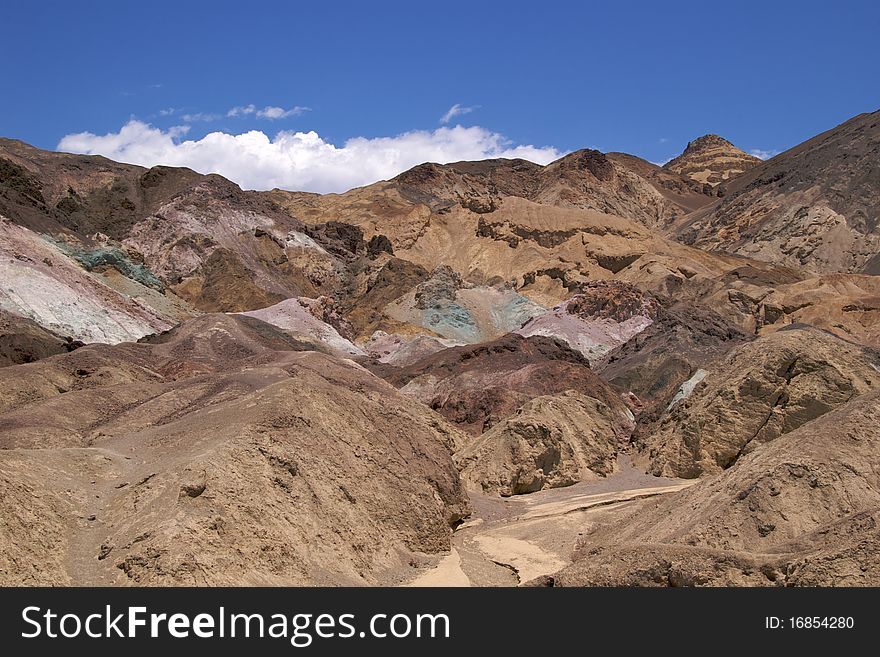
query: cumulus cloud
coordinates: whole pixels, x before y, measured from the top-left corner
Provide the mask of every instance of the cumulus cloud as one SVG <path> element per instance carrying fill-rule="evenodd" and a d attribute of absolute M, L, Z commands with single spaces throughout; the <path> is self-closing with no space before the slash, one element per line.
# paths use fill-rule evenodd
<path fill-rule="evenodd" d="M 470 113 L 479 108 L 479 106 L 473 106 L 467 107 L 460 104 L 456 103 L 440 118 L 440 123 L 446 125 L 455 117 Z"/>
<path fill-rule="evenodd" d="M 254 130 L 240 134 L 212 132 L 197 140 L 181 140 L 184 128 L 160 129 L 138 120 L 131 120 L 117 132 L 99 135 L 86 132 L 64 136 L 58 146 L 58 150 L 87 154 L 99 154 L 115 160 L 146 166 L 158 165 L 185 166 L 203 173 L 218 173 L 236 182 L 246 189 L 270 189 L 275 187 L 318 192 L 336 192 L 390 178 L 411 167 L 427 161 L 440 163 L 491 158 L 521 158 L 542 164 L 555 160 L 563 154 L 554 148 L 512 144 L 501 135 L 480 127 L 442 127 L 432 131 L 413 131 L 394 136 L 373 138 L 355 137 L 338 146 L 326 141 L 315 132 L 281 131 L 271 138 L 261 131 Z"/>
<path fill-rule="evenodd" d="M 159 115 L 164 117 L 165 116 L 169 116 L 174 114 L 177 110 L 173 107 L 169 107 L 164 109 L 159 110 Z"/>
<path fill-rule="evenodd" d="M 235 118 L 253 115 L 260 119 L 275 120 L 297 116 L 311 109 L 303 106 L 295 106 L 289 109 L 275 106 L 269 106 L 259 109 L 253 104 L 243 106 L 237 106 L 232 108 L 227 112 L 227 116 Z"/>
<path fill-rule="evenodd" d="M 773 150 L 754 149 L 750 150 L 750 154 L 762 160 L 766 160 L 771 158 L 780 153 L 780 150 Z"/>

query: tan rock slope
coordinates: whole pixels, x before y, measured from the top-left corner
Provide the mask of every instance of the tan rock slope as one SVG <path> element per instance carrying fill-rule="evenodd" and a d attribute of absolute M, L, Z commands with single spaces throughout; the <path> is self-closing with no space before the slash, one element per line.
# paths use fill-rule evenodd
<path fill-rule="evenodd" d="M 645 437 L 641 450 L 653 474 L 688 478 L 717 473 L 730 467 L 745 454 L 779 437 L 880 386 L 880 356 L 873 350 L 807 326 L 794 326 L 737 347 L 725 358 L 708 366 L 705 376 L 687 397 L 671 406 L 657 430 Z"/>
<path fill-rule="evenodd" d="M 574 564 L 555 574 L 551 583 L 560 586 L 608 585 L 615 586 L 877 586 L 880 582 L 878 522 L 880 518 L 880 482 L 876 466 L 880 451 L 880 399 L 876 392 L 856 399 L 799 428 L 755 449 L 719 476 L 656 500 L 647 500 L 613 511 L 582 539 Z"/>
<path fill-rule="evenodd" d="M 761 163 L 760 159 L 741 150 L 725 139 L 715 134 L 707 134 L 688 143 L 683 153 L 662 166 L 668 171 L 685 176 L 695 181 L 714 187 L 725 181 L 730 180 Z"/>
<path fill-rule="evenodd" d="M 467 503 L 449 453 L 456 431 L 441 418 L 351 362 L 303 348 L 283 332 L 255 319 L 208 314 L 146 344 L 84 347 L 72 353 L 0 370 L 0 475 L 3 479 L 0 579 L 4 584 L 389 584 L 406 575 L 413 552 L 432 554 L 449 548 L 452 526 L 467 514 Z"/>
<path fill-rule="evenodd" d="M 356 218 L 355 208 L 381 217 L 383 226 L 396 236 L 399 232 L 395 224 L 431 213 L 441 214 L 458 205 L 479 214 L 493 213 L 502 198 L 515 197 L 546 205 L 586 209 L 626 217 L 648 226 L 663 226 L 686 213 L 713 201 L 702 185 L 671 171 L 665 171 L 639 158 L 619 153 L 604 154 L 595 150 L 585 149 L 571 153 L 544 167 L 524 160 L 490 160 L 442 165 L 427 163 L 413 168 L 391 180 L 341 194 L 323 196 L 274 190 L 273 198 L 308 223 L 319 223 L 331 216 L 353 223 Z M 424 210 L 413 212 L 413 206 L 424 206 Z M 374 232 L 364 225 L 366 233 Z"/>
<path fill-rule="evenodd" d="M 570 390 L 559 394 L 536 397 L 519 408 L 515 414 L 503 420 L 458 451 L 455 457 L 465 483 L 486 493 L 497 493 L 503 496 L 526 494 L 549 488 L 569 486 L 583 480 L 611 474 L 617 467 L 617 454 L 622 444 L 615 432 L 620 420 L 608 406 L 594 398 Z"/>
<path fill-rule="evenodd" d="M 764 333 L 773 331 L 793 323 L 807 324 L 821 328 L 849 340 L 880 348 L 880 280 L 877 276 L 848 274 L 829 274 L 767 289 L 767 295 L 762 295 L 756 310 L 758 321 L 758 331 Z"/>

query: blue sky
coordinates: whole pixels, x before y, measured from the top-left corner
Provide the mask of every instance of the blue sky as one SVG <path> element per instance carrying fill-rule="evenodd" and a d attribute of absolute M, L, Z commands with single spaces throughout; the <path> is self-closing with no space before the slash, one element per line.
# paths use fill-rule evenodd
<path fill-rule="evenodd" d="M 880 109 L 880 3 L 872 2 L 616 2 L 333 2 L 14 2 L 3 0 L 5 92 L 0 103 L 0 133 L 45 148 L 65 147 L 150 164 L 157 158 L 201 168 L 215 168 L 250 187 L 298 184 L 324 191 L 381 175 L 420 156 L 532 154 L 537 160 L 582 147 L 627 151 L 660 162 L 680 152 L 688 140 L 707 132 L 718 132 L 746 150 L 781 151 L 858 113 Z M 307 167 L 321 167 L 329 156 L 337 169 L 369 162 L 359 177 L 330 172 L 309 178 Z M 237 168 L 227 162 L 237 149 L 247 151 L 250 163 Z M 439 120 L 455 105 L 472 110 L 452 117 L 445 126 Z M 301 170 L 291 177 L 275 170 L 286 165 Z M 418 140 L 387 140 L 417 130 Z M 62 139 L 87 132 L 96 138 Z M 188 141 L 196 144 L 185 152 L 177 146 Z M 208 133 L 219 133 L 208 143 L 200 141 Z M 247 143 L 231 138 L 250 133 Z"/>

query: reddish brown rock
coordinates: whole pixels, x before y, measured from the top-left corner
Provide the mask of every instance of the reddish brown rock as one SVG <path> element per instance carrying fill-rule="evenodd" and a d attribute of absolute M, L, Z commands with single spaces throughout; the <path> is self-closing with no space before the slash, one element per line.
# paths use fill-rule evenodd
<path fill-rule="evenodd" d="M 602 381 L 590 368 L 585 358 L 559 341 L 541 337 L 524 338 L 514 333 L 494 341 L 477 345 L 449 348 L 403 368 L 388 371 L 383 375 L 405 394 L 424 403 L 458 426 L 473 434 L 479 434 L 511 415 L 526 402 L 538 396 L 573 390 L 599 400 L 611 409 L 615 435 L 622 439 L 628 436 L 632 426 L 632 416 L 619 393 Z"/>

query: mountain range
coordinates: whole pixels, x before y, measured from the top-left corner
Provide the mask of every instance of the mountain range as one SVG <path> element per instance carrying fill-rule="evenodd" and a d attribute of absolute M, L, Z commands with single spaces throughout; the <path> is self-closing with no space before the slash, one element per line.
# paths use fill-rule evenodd
<path fill-rule="evenodd" d="M 149 169 L 96 157 L 44 151 L 12 139 L 0 139 L 0 473 L 0 584 L 56 585 L 459 584 L 484 585 L 879 585 L 880 415 L 880 112 L 863 114 L 766 161 L 749 155 L 718 135 L 701 136 L 663 167 L 628 154 L 578 150 L 546 165 L 507 159 L 420 165 L 393 178 L 340 194 L 244 190 L 219 175 L 160 165 Z"/>

